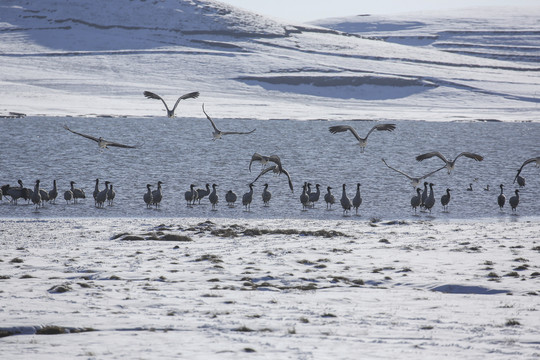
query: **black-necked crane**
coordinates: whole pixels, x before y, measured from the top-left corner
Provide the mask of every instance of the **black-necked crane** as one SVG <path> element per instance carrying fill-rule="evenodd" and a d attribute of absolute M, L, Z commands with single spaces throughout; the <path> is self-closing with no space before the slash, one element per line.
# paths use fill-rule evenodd
<path fill-rule="evenodd" d="M 252 183 L 253 184 L 263 175 L 271 171 L 275 174 L 277 175 L 284 174 L 287 176 L 288 180 L 289 187 L 292 193 L 293 192 L 294 192 L 292 181 L 289 172 L 283 168 L 280 158 L 278 155 L 271 155 L 267 160 L 274 163 L 274 165 L 268 167 L 262 170 L 261 172 L 255 179 Z"/>
<path fill-rule="evenodd" d="M 269 186 L 267 182 L 266 184 L 265 182 L 264 187 L 262 194 L 262 198 L 264 205 L 265 206 L 269 206 L 269 202 L 272 196 L 271 192 L 268 189 Z"/>
<path fill-rule="evenodd" d="M 214 183 L 213 185 L 212 183 L 212 191 L 209 196 L 209 200 L 212 205 L 212 210 L 216 210 L 216 206 L 219 200 L 219 198 L 217 194 L 217 189 L 218 185 Z"/>
<path fill-rule="evenodd" d="M 218 139 L 221 139 L 222 136 L 227 135 L 240 135 L 249 134 L 253 133 L 256 129 L 254 129 L 250 131 L 245 132 L 233 131 L 222 131 L 216 126 L 214 122 L 206 112 L 204 108 L 204 104 L 203 102 L 202 108 L 203 112 L 207 118 L 210 122 L 214 130 L 212 131 L 213 138 L 212 140 L 214 141 Z"/>
<path fill-rule="evenodd" d="M 243 206 L 245 207 L 246 211 L 250 211 L 250 205 L 252 201 L 253 197 L 253 183 L 250 183 L 249 186 L 250 189 L 249 192 L 243 194 L 242 201 Z"/>
<path fill-rule="evenodd" d="M 456 160 L 461 157 L 465 157 L 470 158 L 477 161 L 482 161 L 484 158 L 480 155 L 468 152 L 462 152 L 453 159 L 448 159 L 439 152 L 435 151 L 419 155 L 416 158 L 417 161 L 422 161 L 429 158 L 433 157 L 437 157 L 441 159 L 445 163 L 445 167 L 446 167 L 449 175 L 454 168 Z"/>
<path fill-rule="evenodd" d="M 497 202 L 500 208 L 502 211 L 505 204 L 506 200 L 506 196 L 504 195 L 503 190 L 504 185 L 502 184 L 498 185 L 500 186 L 501 191 L 497 198 Z"/>
<path fill-rule="evenodd" d="M 519 170 L 518 170 L 513 182 L 514 183 L 515 183 L 517 179 L 519 187 L 524 187 L 525 185 L 525 178 L 521 177 L 520 174 L 524 166 L 531 163 L 535 163 L 536 167 L 540 167 L 540 155 L 539 157 L 531 158 L 523 162 L 523 163 Z"/>
<path fill-rule="evenodd" d="M 228 190 L 228 191 L 225 196 L 225 199 L 229 207 L 233 207 L 237 199 L 237 195 L 232 190 Z"/>
<path fill-rule="evenodd" d="M 435 199 L 433 189 L 434 184 L 432 183 L 429 184 L 430 192 L 424 204 L 424 206 L 431 214 L 431 209 L 434 205 L 435 203 Z"/>
<path fill-rule="evenodd" d="M 379 124 L 372 127 L 365 137 L 365 138 L 360 137 L 356 130 L 352 127 L 348 125 L 341 125 L 333 126 L 329 127 L 329 131 L 333 134 L 349 131 L 354 135 L 358 142 L 357 144 L 361 147 L 361 152 L 363 153 L 367 145 L 367 141 L 370 134 L 374 131 L 393 131 L 397 125 L 394 124 Z"/>
<path fill-rule="evenodd" d="M 143 197 L 143 199 L 146 204 L 147 209 L 151 207 L 153 201 L 153 197 L 151 188 L 152 186 L 151 184 L 147 184 L 146 186 L 147 190 Z"/>
<path fill-rule="evenodd" d="M 327 210 L 331 209 L 331 207 L 335 202 L 335 196 L 331 193 L 332 187 L 328 186 L 327 188 L 327 192 L 324 196 L 325 201 L 327 206 Z"/>
<path fill-rule="evenodd" d="M 425 179 L 430 176 L 441 170 L 445 168 L 447 166 L 444 166 L 433 171 L 420 177 L 413 177 L 400 170 L 396 169 L 392 167 L 387 164 L 384 158 L 382 158 L 382 162 L 389 168 L 397 172 L 406 177 L 410 180 L 412 186 L 415 188 Z"/>
<path fill-rule="evenodd" d="M 191 92 L 183 95 L 178 98 L 175 104 L 172 109 L 169 109 L 168 105 L 167 104 L 162 97 L 152 92 L 148 91 L 144 91 L 143 95 L 147 98 L 161 100 L 163 103 L 166 109 L 167 113 L 167 117 L 172 118 L 176 117 L 175 116 L 175 111 L 177 107 L 181 100 L 184 100 L 192 98 L 198 98 L 200 94 L 199 92 Z"/>
<path fill-rule="evenodd" d="M 358 209 L 362 203 L 362 199 L 360 191 L 360 188 L 361 184 L 359 183 L 357 183 L 355 196 L 352 201 L 352 204 L 355 209 L 356 216 L 357 214 L 358 216 Z"/>
<path fill-rule="evenodd" d="M 351 210 L 351 206 L 352 206 L 351 202 L 346 193 L 346 184 L 343 184 L 342 187 L 342 195 L 340 199 L 340 202 L 344 211 L 343 212 L 344 215 Z"/>
<path fill-rule="evenodd" d="M 515 191 L 515 195 L 513 196 L 509 199 L 509 203 L 511 207 L 513 212 L 517 210 L 516 209 L 519 203 L 520 198 L 519 197 L 519 191 L 517 188 Z"/>
<path fill-rule="evenodd" d="M 163 197 L 162 190 L 162 186 L 160 186 L 164 183 L 160 181 L 158 181 L 157 185 L 157 189 L 152 191 L 152 203 L 157 209 L 160 205 L 161 201 Z"/>
<path fill-rule="evenodd" d="M 446 193 L 442 195 L 441 199 L 441 203 L 443 207 L 443 211 L 448 211 L 448 205 L 450 201 L 451 197 L 450 193 L 451 189 L 447 188 L 446 191 Z"/>
<path fill-rule="evenodd" d="M 71 130 L 67 125 L 64 125 L 64 128 L 72 133 L 76 134 L 85 138 L 95 141 L 98 145 L 100 149 L 108 149 L 109 146 L 115 147 L 126 148 L 136 148 L 139 146 L 126 145 L 119 143 L 103 139 L 102 137 L 96 137 Z"/>
<path fill-rule="evenodd" d="M 422 192 L 421 188 L 416 188 L 416 195 L 411 198 L 411 206 L 414 210 L 416 215 L 417 207 L 419 207 L 421 204 L 422 200 L 422 196 L 421 192 Z"/>

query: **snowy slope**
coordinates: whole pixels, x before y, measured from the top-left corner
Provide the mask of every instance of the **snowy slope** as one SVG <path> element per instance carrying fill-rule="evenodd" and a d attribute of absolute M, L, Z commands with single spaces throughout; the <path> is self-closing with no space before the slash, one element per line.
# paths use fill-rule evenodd
<path fill-rule="evenodd" d="M 15 111 L 33 115 L 84 115 L 151 116 L 164 114 L 160 105 L 141 96 L 144 90 L 156 91 L 171 102 L 186 91 L 201 91 L 201 101 L 215 104 L 221 111 L 219 116 L 235 118 L 349 119 L 366 118 L 448 120 L 460 119 L 535 120 L 537 107 L 536 91 L 540 72 L 537 64 L 465 56 L 435 49 L 405 46 L 313 26 L 281 23 L 214 1 L 81 1 L 46 0 L 22 4 L 17 1 L 4 1 L 0 5 L 0 85 L 4 91 L 0 101 L 0 113 Z M 183 116 L 201 116 L 199 100 L 182 103 Z"/>
<path fill-rule="evenodd" d="M 540 60 L 540 7 L 525 7 L 521 8 L 511 7 L 472 8 L 441 12 L 411 13 L 388 15 L 361 15 L 349 17 L 322 19 L 311 24 L 332 29 L 401 44 L 428 47 L 454 53 L 511 61 L 538 64 Z"/>

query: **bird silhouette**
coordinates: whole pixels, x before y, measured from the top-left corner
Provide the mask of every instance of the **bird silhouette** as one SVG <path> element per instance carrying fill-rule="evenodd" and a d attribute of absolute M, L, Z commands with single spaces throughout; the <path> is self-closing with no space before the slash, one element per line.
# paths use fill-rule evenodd
<path fill-rule="evenodd" d="M 162 97 L 152 92 L 148 91 L 144 91 L 144 93 L 143 93 L 146 98 L 153 99 L 161 100 L 163 103 L 166 109 L 167 113 L 167 117 L 172 118 L 176 117 L 175 116 L 175 111 L 180 101 L 183 100 L 193 98 L 198 98 L 200 94 L 199 92 L 191 92 L 183 95 L 178 98 L 175 104 L 172 109 L 169 109 L 169 108 L 166 103 Z"/>
<path fill-rule="evenodd" d="M 443 211 L 448 211 L 448 204 L 451 198 L 450 191 L 452 190 L 447 188 L 446 191 L 446 193 L 442 195 L 441 199 L 441 203 L 443 207 Z"/>
<path fill-rule="evenodd" d="M 519 191 L 517 188 L 515 191 L 515 196 L 513 196 L 509 199 L 509 203 L 513 212 L 517 210 L 516 209 L 519 203 L 520 198 L 519 197 Z"/>
<path fill-rule="evenodd" d="M 272 171 L 277 175 L 284 174 L 287 176 L 288 180 L 289 187 L 292 193 L 293 192 L 294 192 L 292 181 L 289 172 L 282 167 L 281 161 L 279 156 L 277 155 L 272 155 L 268 157 L 268 161 L 275 163 L 275 165 L 266 168 L 262 170 L 260 174 L 252 181 L 252 185 L 253 184 L 263 175 L 271 171 Z"/>
<path fill-rule="evenodd" d="M 71 130 L 67 125 L 64 125 L 64 128 L 70 132 L 94 141 L 97 143 L 100 149 L 108 149 L 109 146 L 115 147 L 126 148 L 137 148 L 138 146 L 125 145 L 120 143 L 115 142 L 106 140 L 101 137 L 98 138 L 93 136 L 88 135 Z"/>
<path fill-rule="evenodd" d="M 333 126 L 329 127 L 329 131 L 333 134 L 335 134 L 339 132 L 343 132 L 350 131 L 358 141 L 358 144 L 361 148 L 361 152 L 363 153 L 367 144 L 367 140 L 370 134 L 374 131 L 392 131 L 396 128 L 395 124 L 380 124 L 373 126 L 364 138 L 360 137 L 356 130 L 352 127 L 348 125 L 341 125 Z"/>
<path fill-rule="evenodd" d="M 214 141 L 221 138 L 224 135 L 245 134 L 249 134 L 253 133 L 256 129 L 247 132 L 231 131 L 222 131 L 218 128 L 217 127 L 214 122 L 210 117 L 205 111 L 204 107 L 204 103 L 202 106 L 203 113 L 206 115 L 207 118 L 210 122 L 214 130 L 212 134 L 213 135 L 213 139 L 212 140 Z"/>
<path fill-rule="evenodd" d="M 416 161 L 422 161 L 429 158 L 434 157 L 438 157 L 444 162 L 449 175 L 454 168 L 456 160 L 462 156 L 473 159 L 477 161 L 483 161 L 483 156 L 476 154 L 468 152 L 462 152 L 458 155 L 452 160 L 446 159 L 440 152 L 436 151 L 435 152 L 431 152 L 416 156 Z"/>
<path fill-rule="evenodd" d="M 341 204 L 344 211 L 343 212 L 344 215 L 350 211 L 352 206 L 351 202 L 346 193 L 346 184 L 343 184 L 342 187 L 342 195 L 340 201 Z"/>
<path fill-rule="evenodd" d="M 403 175 L 408 178 L 411 182 L 411 184 L 415 189 L 422 181 L 423 180 L 439 171 L 445 168 L 447 166 L 444 166 L 433 171 L 420 177 L 413 177 L 400 170 L 396 169 L 392 167 L 387 164 L 384 158 L 382 158 L 382 162 L 389 168 Z"/>
<path fill-rule="evenodd" d="M 517 172 L 517 173 L 514 179 L 513 183 L 515 183 L 517 179 L 519 187 L 524 187 L 525 185 L 525 180 L 524 178 L 520 176 L 520 174 L 524 166 L 531 163 L 535 163 L 536 167 L 540 167 L 540 155 L 539 157 L 531 158 L 525 161 Z"/>
<path fill-rule="evenodd" d="M 500 184 L 500 187 L 501 191 L 497 198 L 497 202 L 500 208 L 500 210 L 503 210 L 504 204 L 505 206 L 506 199 L 505 195 L 503 193 L 503 189 L 504 185 L 502 184 Z"/>

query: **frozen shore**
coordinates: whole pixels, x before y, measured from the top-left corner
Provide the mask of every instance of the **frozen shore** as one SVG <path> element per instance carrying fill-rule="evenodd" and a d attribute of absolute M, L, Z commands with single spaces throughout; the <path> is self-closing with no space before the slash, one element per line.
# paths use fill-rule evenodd
<path fill-rule="evenodd" d="M 538 263 L 540 223 L 520 220 L 383 222 L 353 221 L 175 218 L 141 219 L 125 218 L 103 219 L 88 218 L 22 219 L 2 219 L 0 226 L 1 335 L 0 349 L 6 358 L 146 358 L 225 359 L 248 355 L 253 358 L 338 359 L 375 358 L 476 358 L 505 359 L 509 357 L 530 358 L 540 355 L 540 339 Z"/>

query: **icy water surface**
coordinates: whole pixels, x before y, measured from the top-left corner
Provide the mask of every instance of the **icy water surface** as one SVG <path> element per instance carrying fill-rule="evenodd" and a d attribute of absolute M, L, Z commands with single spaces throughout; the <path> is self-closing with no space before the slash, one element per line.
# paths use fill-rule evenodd
<path fill-rule="evenodd" d="M 498 185 L 503 182 L 508 200 L 518 184 L 512 184 L 516 171 L 526 159 L 540 155 L 540 123 L 460 122 L 397 122 L 395 132 L 375 132 L 370 135 L 366 151 L 362 154 L 351 133 L 330 134 L 327 127 L 340 124 L 351 124 L 363 137 L 375 123 L 370 121 L 352 121 L 348 122 L 226 119 L 214 118 L 221 130 L 234 131 L 258 130 L 250 135 L 231 135 L 212 142 L 210 122 L 202 118 L 60 118 L 38 117 L 18 119 L 0 119 L 1 131 L 0 183 L 16 185 L 17 179 L 22 179 L 26 187 L 32 187 L 36 179 L 40 179 L 44 189 L 51 190 L 53 179 L 57 179 L 60 194 L 57 202 L 35 211 L 33 206 L 20 201 L 18 206 L 9 205 L 5 198 L 0 204 L 0 217 L 210 217 L 339 219 L 343 216 L 339 202 L 342 184 L 346 182 L 349 198 L 354 198 L 356 183 L 361 183 L 363 201 L 358 217 L 353 214 L 346 219 L 406 219 L 411 218 L 464 219 L 503 218 L 511 216 L 509 205 L 501 213 L 497 207 Z M 434 183 L 436 203 L 431 213 L 414 214 L 410 207 L 410 200 L 414 192 L 409 180 L 386 167 L 380 160 L 383 156 L 390 165 L 418 177 L 443 165 L 436 157 L 419 163 L 414 159 L 416 155 L 436 149 L 451 158 L 463 151 L 477 152 L 485 157 L 483 163 L 460 157 L 453 172 L 450 176 L 444 169 L 428 179 Z M 276 154 L 281 157 L 284 168 L 290 172 L 294 185 L 294 193 L 289 192 L 285 175 L 277 177 L 269 172 L 256 182 L 251 212 L 246 212 L 241 205 L 242 194 L 248 191 L 248 185 L 258 174 L 261 168 L 257 162 L 249 173 L 248 164 L 254 151 L 266 155 Z M 521 217 L 540 216 L 540 169 L 528 164 L 522 172 L 528 183 L 521 191 L 521 198 L 517 213 Z M 215 212 L 206 197 L 200 206 L 187 207 L 183 196 L 192 182 L 203 188 L 206 183 L 219 185 L 220 204 Z M 95 208 L 92 194 L 96 178 L 113 183 L 117 194 L 114 205 L 99 209 Z M 143 144 L 139 149 L 112 148 L 101 152 L 93 141 L 77 136 L 63 129 L 63 123 L 79 132 L 127 144 Z M 321 199 L 312 210 L 303 211 L 299 199 L 304 181 L 321 184 Z M 143 199 L 147 183 L 156 185 L 157 181 L 163 181 L 164 198 L 160 209 L 146 209 Z M 77 204 L 66 205 L 62 195 L 71 180 L 86 191 L 87 199 Z M 327 211 L 323 198 L 327 186 L 332 186 L 337 200 L 332 211 Z M 453 190 L 448 213 L 441 210 L 440 198 L 447 187 Z M 224 197 L 229 188 L 238 194 L 237 207 L 227 208 Z M 265 181 L 273 195 L 269 207 L 263 207 L 261 195 Z M 471 182 L 474 191 L 465 191 Z M 489 184 L 490 191 L 483 190 Z"/>

